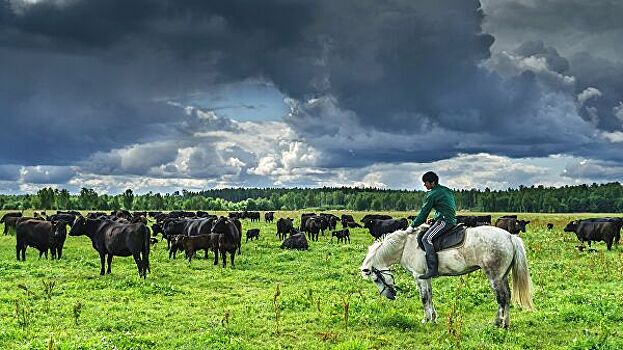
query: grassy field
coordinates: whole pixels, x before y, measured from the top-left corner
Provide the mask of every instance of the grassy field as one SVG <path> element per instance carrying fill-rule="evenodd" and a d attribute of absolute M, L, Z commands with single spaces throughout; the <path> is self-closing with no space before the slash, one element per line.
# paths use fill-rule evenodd
<path fill-rule="evenodd" d="M 352 229 L 352 244 L 339 244 L 322 235 L 319 242 L 310 242 L 309 252 L 281 251 L 273 224 L 243 222 L 243 230 L 256 227 L 261 229 L 261 239 L 243 245 L 241 256 L 236 258 L 236 268 L 212 266 L 212 260 L 194 259 L 190 265 L 184 259 L 168 260 L 165 241 L 151 248 L 151 272 L 146 280 L 139 279 L 133 259 L 114 257 L 111 275 L 99 276 L 99 258 L 87 237 L 67 237 L 62 261 L 39 259 L 36 249 L 28 248 L 26 262 L 15 261 L 15 236 L 0 236 L 0 349 L 366 349 L 464 348 L 469 349 L 524 349 L 528 348 L 621 349 L 623 344 L 623 249 L 620 245 L 607 252 L 604 243 L 596 244 L 597 252 L 578 252 L 576 236 L 561 231 L 564 224 L 573 218 L 597 216 L 593 214 L 524 214 L 519 217 L 532 220 L 522 237 L 526 246 L 535 292 L 536 312 L 526 312 L 511 308 L 511 327 L 507 330 L 496 329 L 493 324 L 497 303 L 482 271 L 463 277 L 444 277 L 433 280 L 434 302 L 439 316 L 437 324 L 421 326 L 423 311 L 415 283 L 400 267 L 395 274 L 400 291 L 395 301 L 382 299 L 371 282 L 361 279 L 358 270 L 372 238 L 364 229 Z M 300 213 L 278 212 L 275 217 L 290 216 L 299 217 Z M 547 222 L 555 223 L 554 231 L 545 230 Z M 365 213 L 353 213 L 357 220 Z M 400 217 L 406 213 L 390 213 Z"/>

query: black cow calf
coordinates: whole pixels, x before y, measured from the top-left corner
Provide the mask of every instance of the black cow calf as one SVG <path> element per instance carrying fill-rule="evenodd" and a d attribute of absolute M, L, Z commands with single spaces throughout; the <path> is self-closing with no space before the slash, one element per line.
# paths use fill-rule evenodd
<path fill-rule="evenodd" d="M 332 241 L 333 237 L 337 237 L 337 241 L 339 242 L 343 242 L 345 243 L 347 239 L 349 244 L 350 242 L 351 244 L 350 237 L 350 233 L 348 229 L 342 229 L 344 230 L 334 231 L 333 230 L 331 239 Z"/>
<path fill-rule="evenodd" d="M 246 239 L 245 243 L 249 241 L 249 240 L 253 240 L 255 238 L 256 240 L 259 239 L 260 231 L 260 229 L 256 228 L 255 229 L 251 229 L 247 230 L 246 235 Z"/>
<path fill-rule="evenodd" d="M 554 226 L 552 223 L 547 223 L 547 230 L 552 230 Z"/>

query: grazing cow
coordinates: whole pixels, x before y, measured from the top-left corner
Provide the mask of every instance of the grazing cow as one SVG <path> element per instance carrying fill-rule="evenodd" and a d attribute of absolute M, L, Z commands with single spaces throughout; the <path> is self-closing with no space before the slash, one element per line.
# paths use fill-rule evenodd
<path fill-rule="evenodd" d="M 508 217 L 501 217 L 496 220 L 495 226 L 504 229 L 512 234 L 516 234 L 517 235 L 521 232 L 526 232 L 526 225 L 530 223 L 530 221 L 522 220 L 517 220 L 516 218 Z"/>
<path fill-rule="evenodd" d="M 318 217 L 308 217 L 306 220 L 305 224 L 304 231 L 309 234 L 310 239 L 313 241 L 318 241 L 318 237 L 319 233 L 322 229 L 322 218 Z"/>
<path fill-rule="evenodd" d="M 76 236 L 85 235 L 91 239 L 94 249 L 99 253 L 101 265 L 100 275 L 104 275 L 106 258 L 107 258 L 108 268 L 106 273 L 111 274 L 111 265 L 113 256 L 133 256 L 138 270 L 139 276 L 145 279 L 149 268 L 150 234 L 146 226 L 142 223 L 124 224 L 108 220 L 99 220 L 87 219 L 83 217 L 78 217 L 74 223 L 69 233 L 70 236 Z"/>
<path fill-rule="evenodd" d="M 327 221 L 327 228 L 331 230 L 335 230 L 336 228 L 337 223 L 340 219 L 340 218 L 332 214 L 324 213 L 320 213 L 322 214 L 318 214 L 322 217 Z"/>
<path fill-rule="evenodd" d="M 265 222 L 267 222 L 268 224 L 268 222 L 272 223 L 274 219 L 274 212 L 267 212 L 264 214 Z"/>
<path fill-rule="evenodd" d="M 17 223 L 16 230 L 16 257 L 19 262 L 21 253 L 21 260 L 25 262 L 25 252 L 27 247 L 30 246 L 40 250 L 39 258 L 44 254 L 47 260 L 48 255 L 48 250 L 50 250 L 52 255 L 52 259 L 61 258 L 63 245 L 66 237 L 66 225 L 62 222 L 51 222 L 42 220 L 30 219 L 26 219 Z"/>
<path fill-rule="evenodd" d="M 256 228 L 255 229 L 251 229 L 247 230 L 246 235 L 246 239 L 245 243 L 249 241 L 249 240 L 253 240 L 255 238 L 256 240 L 259 239 L 260 231 L 260 229 Z"/>
<path fill-rule="evenodd" d="M 342 229 L 349 228 L 358 228 L 362 227 L 362 226 L 355 222 L 353 217 L 351 216 L 353 215 L 343 214 L 341 216 Z"/>
<path fill-rule="evenodd" d="M 340 242 L 344 241 L 343 242 L 345 243 L 347 239 L 349 244 L 350 242 L 351 244 L 350 237 L 350 233 L 348 229 L 342 229 L 344 230 L 334 231 L 333 230 L 331 239 L 332 241 L 333 237 L 337 237 L 337 241 Z"/>
<path fill-rule="evenodd" d="M 565 232 L 575 232 L 577 238 L 582 242 L 587 241 L 590 248 L 592 241 L 602 241 L 606 243 L 608 250 L 611 250 L 613 242 L 618 240 L 620 236 L 620 232 L 623 221 L 619 220 L 578 220 L 569 222 L 564 229 Z"/>
<path fill-rule="evenodd" d="M 281 246 L 281 249 L 286 249 L 307 250 L 308 248 L 308 243 L 304 233 L 297 233 L 288 238 L 284 240 Z"/>
<path fill-rule="evenodd" d="M 218 253 L 220 252 L 223 262 L 223 267 L 226 267 L 226 252 L 230 254 L 232 266 L 235 266 L 234 261 L 236 250 L 239 250 L 239 246 L 241 241 L 241 234 L 236 224 L 230 219 L 224 217 L 220 217 L 215 222 L 212 229 L 212 233 L 218 234 L 217 243 L 213 245 L 213 249 L 215 256 L 214 265 L 218 265 Z"/>
<path fill-rule="evenodd" d="M 276 227 L 277 225 L 277 230 L 276 234 L 280 240 L 282 240 L 286 238 L 287 234 L 291 234 L 294 229 L 293 223 L 293 219 L 289 218 L 280 218 L 277 220 Z"/>
<path fill-rule="evenodd" d="M 391 233 L 398 230 L 405 230 L 408 226 L 408 220 L 404 218 L 400 219 L 371 219 L 366 221 L 364 227 L 368 229 L 371 235 L 376 239 L 382 238 L 387 234 Z"/>
<path fill-rule="evenodd" d="M 547 223 L 547 230 L 552 230 L 554 226 L 552 223 Z"/>

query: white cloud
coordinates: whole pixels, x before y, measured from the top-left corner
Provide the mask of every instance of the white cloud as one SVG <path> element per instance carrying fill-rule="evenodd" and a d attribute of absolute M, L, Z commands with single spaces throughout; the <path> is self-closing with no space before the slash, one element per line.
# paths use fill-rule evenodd
<path fill-rule="evenodd" d="M 577 98 L 580 105 L 584 105 L 586 101 L 587 101 L 592 98 L 599 97 L 602 95 L 601 91 L 596 88 L 592 87 L 588 87 L 579 94 Z"/>

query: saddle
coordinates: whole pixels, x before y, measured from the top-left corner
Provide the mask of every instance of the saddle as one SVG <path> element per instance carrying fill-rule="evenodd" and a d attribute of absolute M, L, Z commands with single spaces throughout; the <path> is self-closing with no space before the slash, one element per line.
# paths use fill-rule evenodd
<path fill-rule="evenodd" d="M 451 228 L 444 234 L 439 237 L 433 238 L 433 246 L 435 251 L 439 251 L 443 250 L 457 247 L 463 245 L 465 239 L 465 235 L 467 227 L 463 224 L 459 223 Z M 417 237 L 418 245 L 420 249 L 424 249 L 422 242 L 422 237 L 425 232 L 420 232 Z"/>

